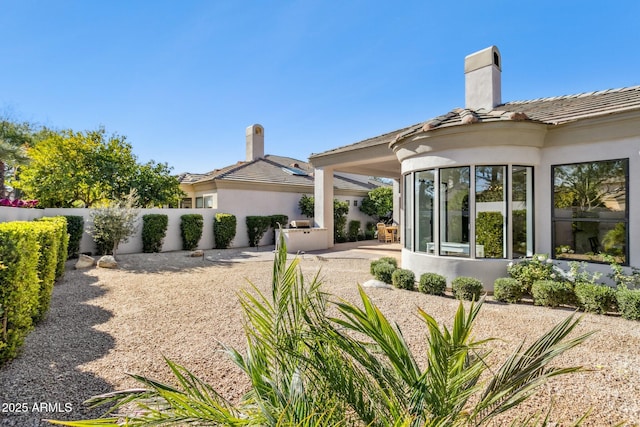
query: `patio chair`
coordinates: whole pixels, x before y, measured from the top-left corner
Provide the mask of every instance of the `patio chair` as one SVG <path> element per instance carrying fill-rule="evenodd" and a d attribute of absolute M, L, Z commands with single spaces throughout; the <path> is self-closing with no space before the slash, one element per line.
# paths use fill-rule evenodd
<path fill-rule="evenodd" d="M 393 234 L 389 232 L 387 232 L 386 227 L 386 225 L 382 223 L 378 223 L 377 225 L 378 235 L 378 241 L 392 243 L 393 241 Z"/>

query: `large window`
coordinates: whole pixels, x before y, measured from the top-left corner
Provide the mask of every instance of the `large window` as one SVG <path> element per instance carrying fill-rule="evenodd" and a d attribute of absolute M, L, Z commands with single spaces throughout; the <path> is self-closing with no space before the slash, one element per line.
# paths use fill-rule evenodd
<path fill-rule="evenodd" d="M 626 264 L 628 260 L 628 159 L 603 161 L 552 166 L 553 186 L 553 244 L 556 258 L 563 259 L 605 262 L 605 255 L 613 256 L 618 263 Z"/>
<path fill-rule="evenodd" d="M 452 168 L 440 169 L 440 254 L 443 255 L 467 257 L 470 255 L 469 250 L 469 206 L 470 184 L 470 167 L 460 167 L 458 168 Z"/>
<path fill-rule="evenodd" d="M 512 191 L 511 200 L 512 218 L 511 222 L 512 240 L 512 258 L 529 257 L 534 254 L 533 241 L 533 168 L 529 166 L 513 166 L 512 171 Z"/>
<path fill-rule="evenodd" d="M 404 247 L 407 249 L 412 249 L 412 226 L 413 222 L 412 217 L 412 210 L 411 205 L 412 199 L 411 195 L 412 181 L 412 174 L 407 174 L 409 175 L 405 175 L 404 182 L 404 190 L 403 194 L 404 198 L 404 236 L 403 234 L 404 242 Z"/>
<path fill-rule="evenodd" d="M 433 218 L 434 196 L 434 170 L 416 172 L 415 177 L 415 217 L 416 239 L 416 250 L 420 252 L 425 252 L 434 253 Z"/>
<path fill-rule="evenodd" d="M 506 170 L 506 166 L 476 166 L 475 171 L 475 217 L 476 251 L 476 258 L 506 258 L 506 252 Z"/>

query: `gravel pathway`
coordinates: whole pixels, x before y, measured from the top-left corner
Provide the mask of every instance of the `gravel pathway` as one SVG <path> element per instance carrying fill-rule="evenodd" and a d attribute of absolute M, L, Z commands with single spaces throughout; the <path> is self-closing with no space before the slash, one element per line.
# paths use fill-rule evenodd
<path fill-rule="evenodd" d="M 219 342 L 243 349 L 242 313 L 237 300 L 237 290 L 249 288 L 248 280 L 264 292 L 268 292 L 273 255 L 267 247 L 258 252 L 206 250 L 205 258 L 188 258 L 184 252 L 153 254 L 120 255 L 118 269 L 75 270 L 70 262 L 64 280 L 55 285 L 49 316 L 30 334 L 19 357 L 0 369 L 0 426 L 46 426 L 42 419 L 76 419 L 99 416 L 101 411 L 87 409 L 81 402 L 94 395 L 138 385 L 125 374 L 131 372 L 170 382 L 171 376 L 163 360 L 165 356 L 185 366 L 213 385 L 226 397 L 237 400 L 246 390 L 248 385 L 241 373 L 220 350 Z M 515 415 L 534 412 L 553 399 L 553 420 L 573 421 L 591 407 L 591 414 L 584 426 L 602 426 L 624 421 L 629 425 L 640 424 L 640 324 L 612 316 L 585 315 L 577 332 L 598 331 L 587 343 L 565 355 L 560 362 L 565 365 L 582 365 L 590 371 L 552 380 Z M 572 312 L 564 309 L 550 309 L 525 305 L 506 305 L 487 301 L 476 323 L 476 338 L 501 337 L 492 344 L 494 358 L 501 360 L 522 341 L 536 337 Z M 387 316 L 398 323 L 417 354 L 424 354 L 426 330 L 416 315 L 415 307 L 421 307 L 438 320 L 450 325 L 458 302 L 452 299 L 393 289 L 368 288 L 367 292 Z M 308 278 L 320 269 L 325 291 L 354 302 L 358 299 L 356 284 L 370 280 L 369 261 L 384 254 L 374 249 L 368 251 L 353 251 L 301 256 L 301 267 Z"/>

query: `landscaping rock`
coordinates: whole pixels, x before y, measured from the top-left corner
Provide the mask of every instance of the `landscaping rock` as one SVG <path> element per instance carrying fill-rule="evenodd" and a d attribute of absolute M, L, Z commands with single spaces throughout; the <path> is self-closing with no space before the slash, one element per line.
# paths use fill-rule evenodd
<path fill-rule="evenodd" d="M 204 251 L 202 250 L 194 250 L 196 251 L 192 251 L 189 256 L 192 257 L 204 257 Z"/>
<path fill-rule="evenodd" d="M 93 267 L 96 263 L 95 259 L 90 256 L 82 254 L 81 253 L 78 260 L 75 265 L 75 269 L 82 269 L 89 268 Z"/>
<path fill-rule="evenodd" d="M 110 255 L 105 255 L 98 260 L 97 265 L 98 267 L 103 268 L 108 268 L 113 269 L 117 268 L 117 263 L 114 257 Z"/>
<path fill-rule="evenodd" d="M 384 282 L 379 280 L 372 279 L 367 281 L 362 284 L 362 287 L 376 288 L 393 289 L 393 286 Z"/>

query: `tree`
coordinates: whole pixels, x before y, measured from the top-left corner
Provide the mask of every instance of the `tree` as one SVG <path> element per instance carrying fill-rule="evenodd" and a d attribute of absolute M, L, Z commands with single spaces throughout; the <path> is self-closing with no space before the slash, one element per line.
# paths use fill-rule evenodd
<path fill-rule="evenodd" d="M 115 259 L 116 252 L 120 244 L 125 242 L 136 232 L 137 226 L 137 220 L 139 212 L 138 205 L 138 198 L 135 190 L 131 190 L 130 193 L 121 200 L 108 202 L 105 207 L 91 209 L 91 215 L 93 222 L 93 227 L 90 232 L 97 244 L 99 253 L 111 253 Z"/>
<path fill-rule="evenodd" d="M 379 221 L 386 221 L 392 218 L 393 210 L 393 191 L 391 187 L 377 187 L 369 192 L 367 196 L 363 199 L 360 207 L 360 211 L 375 218 Z"/>
<path fill-rule="evenodd" d="M 90 207 L 99 202 L 121 199 L 133 189 L 139 194 L 142 206 L 148 206 L 168 204 L 181 195 L 177 179 L 170 175 L 170 168 L 165 164 L 152 161 L 144 165 L 139 165 L 130 144 L 126 141 L 126 137 L 115 134 L 107 135 L 103 128 L 95 131 L 76 132 L 69 130 L 57 132 L 47 131 L 42 140 L 29 149 L 27 153 L 31 159 L 29 165 L 22 167 L 19 176 L 14 185 L 24 191 L 28 196 L 39 200 L 42 207 Z"/>
<path fill-rule="evenodd" d="M 7 197 L 5 182 L 6 177 L 14 171 L 15 167 L 27 164 L 29 159 L 26 153 L 26 148 L 32 140 L 32 135 L 31 126 L 27 123 L 15 123 L 7 119 L 0 120 L 0 197 Z"/>

